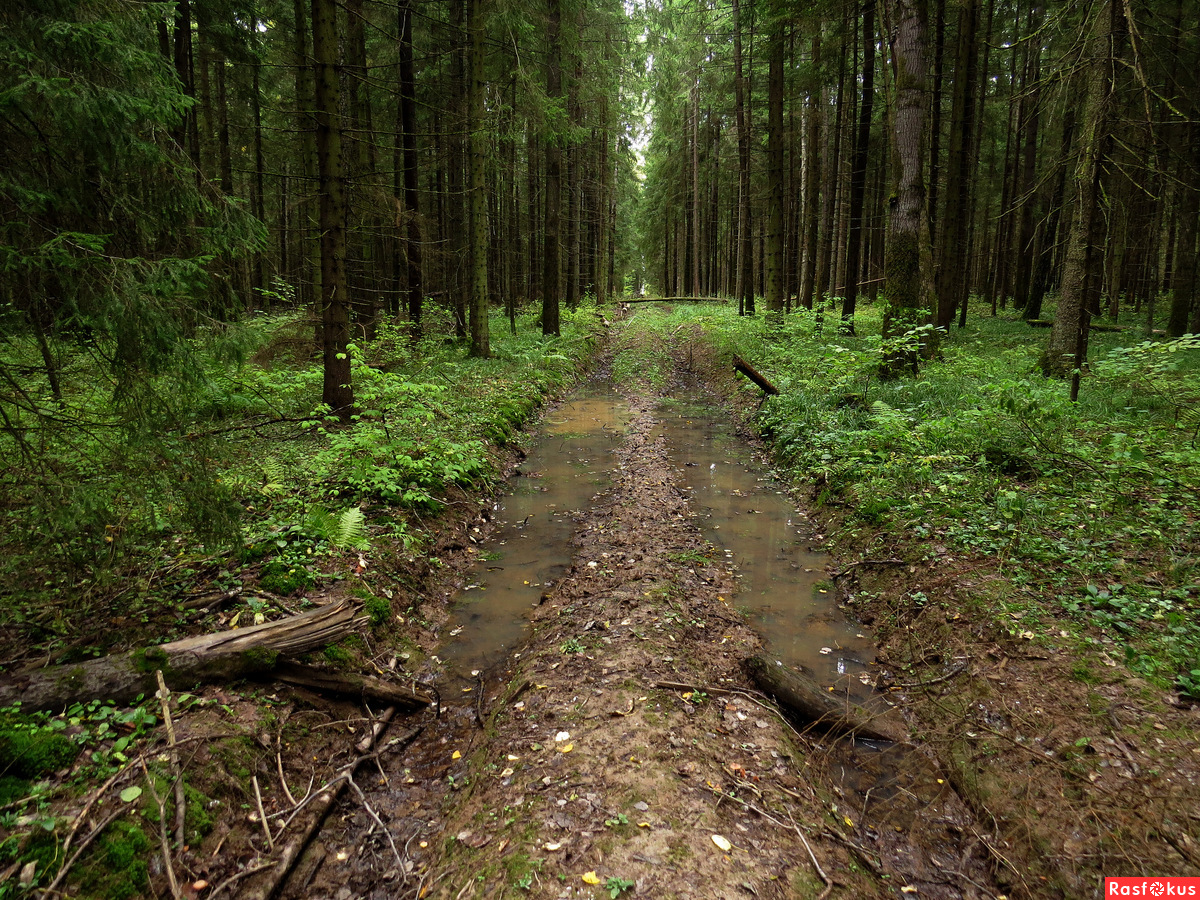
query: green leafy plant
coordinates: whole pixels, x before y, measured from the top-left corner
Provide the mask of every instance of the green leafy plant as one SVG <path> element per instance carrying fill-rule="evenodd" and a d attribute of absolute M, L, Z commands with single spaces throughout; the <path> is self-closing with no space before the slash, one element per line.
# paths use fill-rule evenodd
<path fill-rule="evenodd" d="M 585 648 L 581 641 L 575 637 L 570 637 L 560 645 L 560 651 L 565 654 L 576 654 L 584 652 Z"/>
<path fill-rule="evenodd" d="M 619 895 L 626 891 L 632 890 L 635 886 L 635 882 L 631 880 L 622 878 L 615 876 L 610 876 L 605 882 L 604 887 L 608 892 L 611 900 L 615 900 Z"/>
<path fill-rule="evenodd" d="M 335 548 L 350 548 L 362 551 L 370 550 L 370 540 L 363 511 L 358 505 L 350 507 L 333 514 L 321 506 L 312 506 L 309 511 L 305 521 L 306 531 L 326 541 Z"/>

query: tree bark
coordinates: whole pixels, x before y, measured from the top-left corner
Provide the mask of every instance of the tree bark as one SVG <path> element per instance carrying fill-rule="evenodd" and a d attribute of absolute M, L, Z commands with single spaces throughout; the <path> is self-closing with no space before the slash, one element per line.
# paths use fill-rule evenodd
<path fill-rule="evenodd" d="M 412 31 L 412 0 L 402 0 L 399 7 L 400 40 L 399 45 L 399 63 L 400 91 L 399 112 L 402 149 L 404 210 L 407 222 L 407 240 L 405 245 L 407 260 L 407 313 L 411 328 L 415 335 L 420 335 L 424 287 L 422 273 L 422 241 L 418 189 L 418 161 L 416 139 L 416 115 L 414 57 Z"/>
<path fill-rule="evenodd" d="M 785 18 L 781 3 L 772 4 L 769 42 L 768 81 L 768 220 L 765 283 L 765 302 L 769 313 L 782 312 L 784 283 L 784 152 L 783 148 L 784 36 Z"/>
<path fill-rule="evenodd" d="M 562 145 L 558 116 L 552 116 L 545 126 L 546 185 L 545 216 L 542 327 L 543 335 L 558 335 L 560 331 L 559 305 L 560 301 L 560 224 Z M 548 0 L 548 19 L 547 38 L 549 50 L 547 61 L 547 98 L 557 114 L 562 112 L 561 106 L 563 98 L 561 71 L 561 0 Z"/>
<path fill-rule="evenodd" d="M 484 31 L 482 0 L 470 0 L 468 18 L 470 41 L 470 64 L 468 106 L 469 114 L 468 118 L 470 151 L 471 268 L 472 272 L 470 314 L 471 356 L 490 358 L 490 341 L 488 311 L 488 227 L 486 179 L 488 149 L 484 129 L 484 96 L 485 80 L 483 47 Z"/>
<path fill-rule="evenodd" d="M 343 419 L 349 419 L 354 402 L 348 351 L 349 328 L 346 271 L 346 207 L 342 155 L 342 134 L 339 110 L 337 3 L 333 0 L 312 0 L 313 42 L 316 98 L 315 111 L 317 129 L 316 144 L 320 198 L 321 295 L 319 300 L 323 342 L 323 385 L 322 402 Z"/>
<path fill-rule="evenodd" d="M 979 0 L 964 0 L 958 19 L 958 46 L 956 54 L 947 167 L 945 207 L 940 230 L 936 326 L 949 329 L 959 305 L 965 302 L 968 285 L 969 249 L 966 239 L 973 210 L 971 200 L 973 146 L 971 140 L 975 131 L 975 109 L 977 62 L 976 32 L 978 20 Z"/>
<path fill-rule="evenodd" d="M 859 109 L 859 118 L 853 151 L 850 190 L 849 224 L 841 328 L 845 333 L 854 334 L 854 317 L 857 299 L 863 227 L 863 214 L 874 90 L 875 46 L 875 0 L 864 0 L 862 7 L 863 57 L 862 74 L 862 98 Z"/>
<path fill-rule="evenodd" d="M 892 0 L 894 88 L 893 145 L 896 164 L 896 185 L 890 204 L 890 231 L 885 251 L 884 291 L 887 303 L 883 327 L 884 339 L 900 337 L 928 320 L 933 298 L 932 278 L 924 174 L 927 168 L 925 157 L 927 62 L 926 58 L 927 0 Z M 906 367 L 916 371 L 919 347 L 897 348 L 884 363 L 885 371 L 894 374 Z"/>
<path fill-rule="evenodd" d="M 818 144 L 820 136 L 823 104 L 821 102 L 822 90 L 818 81 L 809 92 L 805 118 L 805 154 L 803 212 L 801 218 L 805 230 L 804 249 L 804 262 L 798 300 L 802 306 L 809 310 L 813 308 L 814 299 L 813 295 L 817 265 L 820 212 L 818 197 L 821 177 L 822 155 L 819 151 Z M 812 66 L 815 71 L 821 72 L 821 38 L 819 26 L 812 40 Z"/>
<path fill-rule="evenodd" d="M 1042 358 L 1042 369 L 1046 374 L 1063 377 L 1074 371 L 1077 381 L 1079 370 L 1086 358 L 1089 313 L 1085 304 L 1089 271 L 1094 256 L 1093 231 L 1099 208 L 1102 165 L 1109 129 L 1109 108 L 1113 85 L 1113 68 L 1116 62 L 1118 33 L 1123 24 L 1123 13 L 1117 0 L 1104 0 L 1092 25 L 1093 34 L 1089 42 L 1086 98 L 1080 130 L 1079 150 L 1074 179 L 1076 197 L 1068 241 L 1059 302 L 1049 344 Z"/>
<path fill-rule="evenodd" d="M 746 81 L 743 72 L 742 42 L 739 0 L 732 0 L 733 6 L 734 53 L 735 69 L 735 98 L 738 150 L 738 233 L 736 293 L 739 304 L 739 314 L 754 314 L 750 203 L 750 130 Z"/>

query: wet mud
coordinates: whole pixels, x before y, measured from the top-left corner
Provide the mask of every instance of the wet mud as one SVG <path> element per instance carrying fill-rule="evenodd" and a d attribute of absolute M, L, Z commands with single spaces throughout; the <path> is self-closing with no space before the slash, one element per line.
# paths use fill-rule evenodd
<path fill-rule="evenodd" d="M 422 738 L 395 756 L 383 753 L 361 804 L 349 803 L 321 835 L 325 862 L 292 897 L 600 897 L 618 891 L 654 898 L 894 896 L 897 883 L 928 897 L 990 897 L 988 860 L 974 833 L 971 814 L 931 763 L 912 751 L 804 733 L 747 684 L 740 662 L 761 649 L 817 674 L 831 688 L 871 699 L 874 675 L 870 635 L 840 612 L 815 531 L 795 503 L 775 485 L 693 384 L 681 383 L 682 401 L 634 395 L 619 399 L 600 383 L 548 414 L 542 436 L 476 538 L 477 552 L 428 673 L 443 702 L 425 718 Z M 382 822 L 402 852 L 394 854 L 378 823 Z"/>

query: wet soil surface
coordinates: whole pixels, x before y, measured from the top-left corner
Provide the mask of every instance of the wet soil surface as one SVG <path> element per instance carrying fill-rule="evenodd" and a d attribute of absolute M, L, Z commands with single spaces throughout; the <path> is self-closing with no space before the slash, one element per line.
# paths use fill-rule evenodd
<path fill-rule="evenodd" d="M 740 663 L 767 645 L 794 656 L 798 621 L 812 624 L 805 654 L 826 667 L 828 685 L 852 682 L 860 694 L 871 693 L 870 641 L 835 608 L 811 609 L 824 560 L 811 549 L 818 537 L 787 499 L 767 490 L 785 508 L 781 533 L 763 538 L 797 578 L 787 612 L 754 601 L 767 589 L 743 545 L 723 546 L 712 506 L 719 495 L 739 506 L 752 488 L 709 477 L 688 454 L 697 442 L 697 386 L 673 385 L 692 399 L 684 410 L 655 396 L 630 396 L 594 418 L 602 442 L 590 444 L 572 431 L 562 452 L 596 491 L 582 508 L 534 511 L 515 503 L 490 539 L 483 528 L 479 546 L 513 546 L 538 516 L 570 534 L 566 555 L 543 533 L 535 541 L 544 552 L 482 560 L 464 581 L 472 587 L 448 624 L 461 640 L 438 651 L 443 706 L 423 717 L 421 738 L 359 777 L 363 800 L 347 802 L 320 835 L 324 862 L 292 896 L 346 900 L 362 897 L 817 897 L 831 889 L 841 896 L 895 896 L 901 887 L 928 897 L 999 896 L 971 813 L 933 763 L 912 748 L 874 747 L 797 731 L 747 680 Z M 529 617 L 523 645 L 501 659 L 476 644 L 489 614 L 510 620 Z M 479 611 L 500 593 L 487 568 L 504 568 L 511 596 L 488 614 Z M 545 475 L 543 458 L 534 456 L 520 481 Z M 763 498 L 755 493 L 739 516 L 762 516 Z M 514 583 L 509 569 L 517 558 L 530 574 Z"/>

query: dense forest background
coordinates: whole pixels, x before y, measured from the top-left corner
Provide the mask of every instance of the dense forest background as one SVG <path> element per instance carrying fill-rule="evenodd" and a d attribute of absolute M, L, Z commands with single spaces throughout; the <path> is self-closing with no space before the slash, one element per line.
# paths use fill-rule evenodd
<path fill-rule="evenodd" d="M 224 435 L 217 422 L 253 400 L 216 385 L 255 349 L 254 323 L 270 312 L 308 310 L 293 338 L 321 348 L 322 384 L 306 415 L 355 416 L 354 347 L 393 327 L 414 342 L 435 335 L 464 340 L 474 357 L 490 356 L 490 312 L 534 313 L 544 335 L 559 334 L 559 310 L 633 294 L 733 298 L 744 313 L 834 308 L 841 332 L 853 333 L 858 303 L 884 298 L 883 334 L 895 343 L 884 368 L 915 368 L 954 323 L 1016 307 L 1031 325 L 1049 327 L 1041 369 L 1079 381 L 1093 329 L 1128 326 L 1173 339 L 1200 329 L 1195 260 L 1200 192 L 1200 28 L 1184 0 L 1058 4 L 996 0 L 669 2 L 632 6 L 601 0 L 395 2 L 14 0 L 0 11 L 0 316 L 0 416 L 12 508 L 41 508 L 34 529 L 112 543 L 125 495 L 160 497 L 141 513 L 153 523 L 179 522 L 211 537 L 230 533 L 238 510 L 217 489 L 211 446 Z"/>

